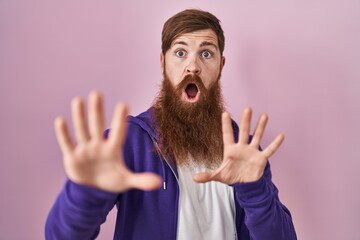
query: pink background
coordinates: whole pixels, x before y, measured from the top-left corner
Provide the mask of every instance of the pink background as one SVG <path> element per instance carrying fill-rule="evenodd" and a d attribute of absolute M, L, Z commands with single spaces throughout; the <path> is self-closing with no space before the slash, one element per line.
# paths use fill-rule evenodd
<path fill-rule="evenodd" d="M 129 103 L 132 114 L 137 114 L 148 108 L 157 92 L 161 79 L 161 73 L 159 65 L 160 35 L 163 22 L 175 13 L 187 7 L 198 7 L 212 12 L 221 19 L 226 36 L 225 54 L 227 61 L 222 77 L 223 87 L 228 109 L 238 121 L 244 106 L 252 106 L 256 117 L 264 111 L 271 115 L 263 145 L 267 145 L 280 130 L 286 134 L 285 144 L 271 160 L 274 180 L 280 190 L 280 198 L 291 210 L 299 239 L 356 239 L 360 239 L 359 226 L 360 204 L 360 162 L 359 145 L 360 95 L 360 2 L 356 0 L 304 1 L 240 1 L 236 0 L 218 1 L 210 0 L 184 1 L 89 1 L 1 0 L 0 5 L 0 168 L 0 239 L 42 239 L 45 218 L 65 179 L 60 152 L 58 148 L 53 130 L 53 120 L 58 114 L 70 118 L 69 104 L 72 97 L 78 95 L 85 97 L 91 89 L 98 89 L 105 94 L 107 122 L 110 122 L 111 112 L 116 102 L 122 100 Z M 111 213 L 99 239 L 111 239 L 115 212 Z"/>

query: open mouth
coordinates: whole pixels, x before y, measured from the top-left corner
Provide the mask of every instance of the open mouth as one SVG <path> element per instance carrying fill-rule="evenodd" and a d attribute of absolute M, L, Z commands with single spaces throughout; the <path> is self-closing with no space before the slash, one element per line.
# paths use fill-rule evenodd
<path fill-rule="evenodd" d="M 185 98 L 188 102 L 197 102 L 199 98 L 199 89 L 196 84 L 192 83 L 189 83 L 186 87 L 184 92 Z"/>

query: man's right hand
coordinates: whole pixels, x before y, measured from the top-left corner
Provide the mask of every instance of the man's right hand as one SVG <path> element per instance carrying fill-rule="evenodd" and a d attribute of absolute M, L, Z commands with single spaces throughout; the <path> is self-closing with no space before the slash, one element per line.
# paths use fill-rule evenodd
<path fill-rule="evenodd" d="M 104 127 L 104 120 L 103 99 L 100 93 L 93 91 L 89 96 L 88 117 L 86 116 L 84 103 L 82 99 L 77 97 L 72 100 L 72 117 L 77 143 L 75 145 L 69 134 L 66 122 L 63 117 L 58 117 L 55 121 L 55 129 L 57 140 L 63 154 L 64 165 L 67 176 L 74 182 L 82 185 L 94 187 L 105 191 L 117 193 L 123 192 L 133 188 L 144 190 L 153 190 L 161 187 L 161 178 L 157 175 L 153 173 L 132 173 L 126 166 L 123 159 L 123 146 L 126 135 L 128 110 L 126 104 L 118 103 L 115 109 L 111 125 L 111 130 L 108 139 L 104 139 L 103 133 Z"/>

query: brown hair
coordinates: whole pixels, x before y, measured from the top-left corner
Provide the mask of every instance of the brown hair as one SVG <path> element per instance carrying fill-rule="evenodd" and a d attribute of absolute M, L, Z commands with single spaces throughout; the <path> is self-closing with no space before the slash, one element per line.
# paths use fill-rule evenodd
<path fill-rule="evenodd" d="M 162 52 L 164 56 L 168 49 L 169 50 L 174 39 L 178 38 L 181 34 L 190 33 L 196 31 L 202 30 L 209 29 L 213 30 L 216 35 L 218 39 L 218 43 L 221 55 L 223 54 L 225 43 L 225 39 L 223 31 L 220 24 L 220 20 L 212 14 L 208 12 L 196 9 L 187 9 L 176 14 L 170 18 L 166 21 L 163 27 L 162 34 Z"/>

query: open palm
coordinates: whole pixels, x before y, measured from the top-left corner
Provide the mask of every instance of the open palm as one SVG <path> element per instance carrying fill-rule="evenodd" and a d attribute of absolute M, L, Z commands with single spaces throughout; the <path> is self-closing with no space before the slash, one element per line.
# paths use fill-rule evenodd
<path fill-rule="evenodd" d="M 259 180 L 263 174 L 268 160 L 277 150 L 280 146 L 284 139 L 284 135 L 280 134 L 262 151 L 259 150 L 260 142 L 262 138 L 268 118 L 264 113 L 260 118 L 257 125 L 253 136 L 250 142 L 249 141 L 250 126 L 252 111 L 250 108 L 246 108 L 243 113 L 240 125 L 239 141 L 235 143 L 230 115 L 226 111 L 222 116 L 222 125 L 224 148 L 224 157 L 221 166 L 213 172 L 198 173 L 193 177 L 196 182 L 202 183 L 210 181 L 218 181 L 226 184 L 230 184 L 246 182 L 253 182 Z"/>
<path fill-rule="evenodd" d="M 151 190 L 160 187 L 161 183 L 160 177 L 152 173 L 140 173 L 136 174 L 130 171 L 124 163 L 123 159 L 122 150 L 126 134 L 127 124 L 127 106 L 121 103 L 117 104 L 114 113 L 111 125 L 111 130 L 108 139 L 104 139 L 103 135 L 104 125 L 104 118 L 102 98 L 101 94 L 97 92 L 92 92 L 89 96 L 89 101 L 88 122 L 85 113 L 84 101 L 81 98 L 77 97 L 72 100 L 72 117 L 77 144 L 74 144 L 69 134 L 66 122 L 63 117 L 58 117 L 55 121 L 55 130 L 58 142 L 62 152 L 65 170 L 68 177 L 73 181 L 79 184 L 90 186 L 106 191 L 119 193 L 134 188 L 145 190 Z"/>

